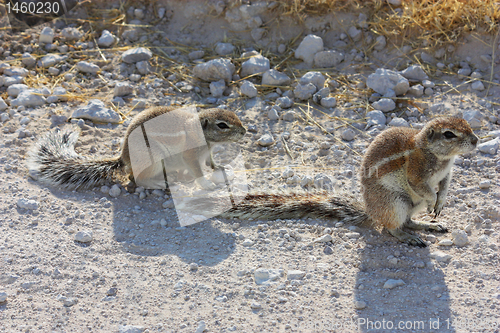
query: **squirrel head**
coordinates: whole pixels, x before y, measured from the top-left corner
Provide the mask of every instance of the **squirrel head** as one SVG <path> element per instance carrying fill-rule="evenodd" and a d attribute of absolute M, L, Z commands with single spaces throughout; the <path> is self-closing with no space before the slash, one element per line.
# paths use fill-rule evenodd
<path fill-rule="evenodd" d="M 214 109 L 210 109 L 204 110 L 199 113 L 202 128 L 207 142 L 216 142 L 220 143 L 225 142 L 237 142 L 243 137 L 246 132 L 246 129 L 236 114 L 230 111 L 216 108 Z"/>
<path fill-rule="evenodd" d="M 454 117 L 441 117 L 435 118 L 426 124 L 419 134 L 417 141 L 424 147 L 440 158 L 449 158 L 461 154 L 467 153 L 475 149 L 479 138 L 473 133 L 472 129 L 466 120 Z"/>

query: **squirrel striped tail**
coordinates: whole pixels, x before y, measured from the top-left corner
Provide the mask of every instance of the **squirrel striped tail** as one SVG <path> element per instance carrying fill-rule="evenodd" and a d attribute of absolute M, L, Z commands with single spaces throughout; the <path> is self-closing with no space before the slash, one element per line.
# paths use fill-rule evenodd
<path fill-rule="evenodd" d="M 94 160 L 76 153 L 74 147 L 78 139 L 80 132 L 79 128 L 72 126 L 68 126 L 61 130 L 57 129 L 49 132 L 37 142 L 28 154 L 27 163 L 29 174 L 32 178 L 44 184 L 60 186 L 71 189 L 80 189 L 93 187 L 114 176 L 123 169 L 123 163 L 119 157 L 100 160 Z"/>

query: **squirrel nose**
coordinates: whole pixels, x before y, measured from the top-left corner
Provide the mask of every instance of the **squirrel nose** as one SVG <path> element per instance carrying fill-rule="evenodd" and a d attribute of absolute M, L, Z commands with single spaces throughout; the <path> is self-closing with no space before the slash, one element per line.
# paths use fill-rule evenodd
<path fill-rule="evenodd" d="M 473 136 L 472 140 L 471 138 L 471 143 L 474 145 L 476 145 L 478 141 L 478 137 L 474 135 Z"/>

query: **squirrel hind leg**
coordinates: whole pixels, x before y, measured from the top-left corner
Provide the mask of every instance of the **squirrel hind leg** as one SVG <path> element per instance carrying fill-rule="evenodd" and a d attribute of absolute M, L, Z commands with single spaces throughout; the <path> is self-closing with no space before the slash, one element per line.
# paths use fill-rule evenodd
<path fill-rule="evenodd" d="M 414 246 L 425 247 L 427 246 L 423 240 L 418 236 L 410 234 L 400 229 L 396 228 L 397 229 L 388 229 L 388 231 L 391 235 L 395 237 L 400 241 Z"/>
<path fill-rule="evenodd" d="M 412 219 L 408 219 L 405 224 L 404 226 L 410 229 L 415 230 L 419 230 L 434 231 L 444 233 L 448 232 L 447 228 L 439 224 L 435 223 L 420 221 L 413 221 Z"/>

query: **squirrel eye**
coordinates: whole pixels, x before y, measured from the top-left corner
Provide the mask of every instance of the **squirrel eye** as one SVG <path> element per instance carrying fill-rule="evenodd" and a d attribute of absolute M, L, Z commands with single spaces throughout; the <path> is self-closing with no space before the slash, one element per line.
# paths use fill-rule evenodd
<path fill-rule="evenodd" d="M 443 134 L 445 138 L 449 139 L 457 137 L 456 136 L 453 132 L 449 131 L 445 131 Z"/>
<path fill-rule="evenodd" d="M 216 125 L 221 129 L 229 129 L 229 127 L 226 123 L 222 122 L 220 122 Z"/>

